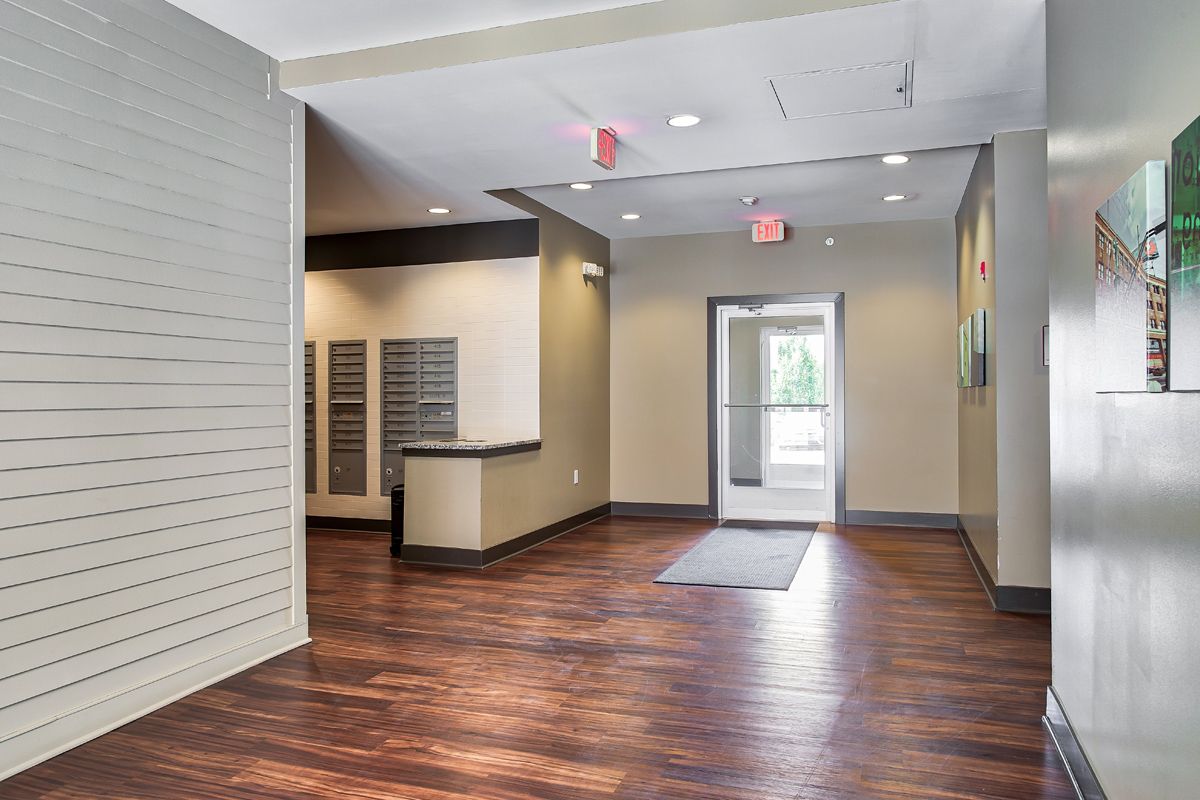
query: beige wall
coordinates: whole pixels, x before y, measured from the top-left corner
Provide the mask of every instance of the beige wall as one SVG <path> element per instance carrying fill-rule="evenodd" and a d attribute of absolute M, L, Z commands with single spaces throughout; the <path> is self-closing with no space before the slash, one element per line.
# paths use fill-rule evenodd
<path fill-rule="evenodd" d="M 612 497 L 613 501 L 707 505 L 707 298 L 711 296 L 819 292 L 846 292 L 846 454 L 847 508 L 854 510 L 953 513 L 958 509 L 954 255 L 954 228 L 950 219 L 789 230 L 786 243 L 757 246 L 742 232 L 613 241 L 612 288 Z M 836 247 L 824 245 L 828 236 L 836 237 Z"/>
<path fill-rule="evenodd" d="M 1004 586 L 1048 587 L 1050 583 L 1049 396 L 1048 369 L 1042 366 L 1041 331 L 1048 318 L 1048 234 L 1046 201 L 1046 135 L 1044 130 L 999 134 L 992 145 L 983 146 L 956 220 L 958 240 L 959 321 L 967 318 L 976 308 L 987 308 L 987 385 L 959 391 L 959 484 L 961 520 L 994 582 Z M 979 265 L 985 259 L 989 268 L 986 282 L 980 278 Z"/>
<path fill-rule="evenodd" d="M 959 513 L 962 524 L 994 582 L 998 579 L 997 417 L 995 332 L 999 326 L 996 313 L 995 280 L 996 257 L 995 226 L 996 208 L 994 147 L 987 145 L 982 147 L 956 218 L 958 252 L 957 273 L 958 291 L 956 327 L 981 307 L 987 311 L 986 386 L 962 389 L 957 392 L 958 414 L 958 461 Z M 980 275 L 980 264 L 985 261 L 988 266 L 989 277 L 985 282 Z"/>
<path fill-rule="evenodd" d="M 515 539 L 542 526 L 531 527 L 530 514 L 535 511 L 529 499 L 536 494 L 536 486 L 529 482 L 537 477 L 540 456 L 536 451 L 482 459 L 433 457 L 410 459 L 406 471 L 406 493 L 415 500 L 405 504 L 405 544 L 481 550 Z"/>
<path fill-rule="evenodd" d="M 413 266 L 309 272 L 305 277 L 305 339 L 316 341 L 316 378 L 317 493 L 308 495 L 307 514 L 368 520 L 390 518 L 390 500 L 380 495 L 379 340 L 391 338 L 458 337 L 459 434 L 468 438 L 534 438 L 539 432 L 539 259 L 530 258 Z M 367 496 L 328 495 L 328 341 L 366 339 L 367 343 Z"/>
<path fill-rule="evenodd" d="M 571 515 L 552 519 L 533 516 L 539 513 L 534 499 L 538 492 L 537 484 L 530 484 L 547 469 L 538 451 L 484 459 L 481 466 L 481 502 L 484 513 L 481 525 L 481 547 L 485 549 L 508 541 Z M 566 485 L 569 492 L 576 488 L 568 479 Z M 600 501 L 586 507 L 592 509 L 606 501 Z"/>
<path fill-rule="evenodd" d="M 405 496 L 421 497 L 421 502 L 406 502 L 404 512 L 404 544 L 480 550 L 481 537 L 481 487 L 482 465 L 481 459 L 432 457 L 407 459 Z"/>
<path fill-rule="evenodd" d="M 607 265 L 610 259 L 609 240 L 515 191 L 505 190 L 493 194 L 540 219 L 540 321 L 541 451 L 485 461 L 483 519 L 495 520 L 484 533 L 484 547 L 495 545 L 610 502 L 609 279 L 585 280 L 580 271 L 584 261 Z M 581 484 L 573 485 L 573 469 L 580 469 Z"/>

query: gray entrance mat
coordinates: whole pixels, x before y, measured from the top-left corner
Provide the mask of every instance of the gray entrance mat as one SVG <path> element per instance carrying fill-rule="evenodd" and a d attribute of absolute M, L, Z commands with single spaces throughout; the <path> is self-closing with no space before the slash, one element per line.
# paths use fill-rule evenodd
<path fill-rule="evenodd" d="M 796 574 L 817 527 L 814 523 L 810 530 L 724 527 L 713 532 L 655 579 L 656 583 L 781 590 L 787 590 Z"/>

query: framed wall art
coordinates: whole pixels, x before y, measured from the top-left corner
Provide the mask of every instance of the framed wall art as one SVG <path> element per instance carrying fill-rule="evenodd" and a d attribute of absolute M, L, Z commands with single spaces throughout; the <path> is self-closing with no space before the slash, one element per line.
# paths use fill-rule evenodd
<path fill-rule="evenodd" d="M 986 385 L 986 334 L 987 328 L 986 319 L 987 315 L 985 309 L 978 309 L 958 327 L 958 388 L 968 388 Z"/>
<path fill-rule="evenodd" d="M 1095 221 L 1095 326 L 1094 343 L 1096 392 L 1129 392 L 1164 391 L 1167 381 L 1166 162 L 1154 161 L 1147 164 L 1096 210 Z"/>
<path fill-rule="evenodd" d="M 1169 260 L 1170 349 L 1169 353 L 1170 385 L 1171 390 L 1200 390 L 1200 119 L 1196 119 L 1173 143 L 1171 166 L 1171 214 Z"/>

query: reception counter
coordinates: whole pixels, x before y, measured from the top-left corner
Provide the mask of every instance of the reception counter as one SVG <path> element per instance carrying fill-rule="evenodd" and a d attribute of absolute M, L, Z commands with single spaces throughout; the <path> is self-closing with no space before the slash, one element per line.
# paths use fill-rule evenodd
<path fill-rule="evenodd" d="M 520 506 L 527 494 L 514 489 L 510 476 L 518 474 L 541 448 L 541 439 L 455 439 L 414 443 L 404 446 L 405 471 L 404 543 L 401 555 L 404 562 L 480 568 L 538 543 L 521 541 L 529 532 L 520 528 Z"/>

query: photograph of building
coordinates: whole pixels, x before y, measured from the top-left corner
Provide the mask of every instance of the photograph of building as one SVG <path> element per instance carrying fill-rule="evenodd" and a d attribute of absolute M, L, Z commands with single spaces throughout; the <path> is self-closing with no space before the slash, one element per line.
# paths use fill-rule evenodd
<path fill-rule="evenodd" d="M 1096 211 L 1095 256 L 1096 344 L 1100 357 L 1096 391 L 1163 391 L 1166 387 L 1167 373 L 1165 360 L 1167 324 L 1165 245 L 1166 162 L 1156 161 L 1147 164 Z"/>

